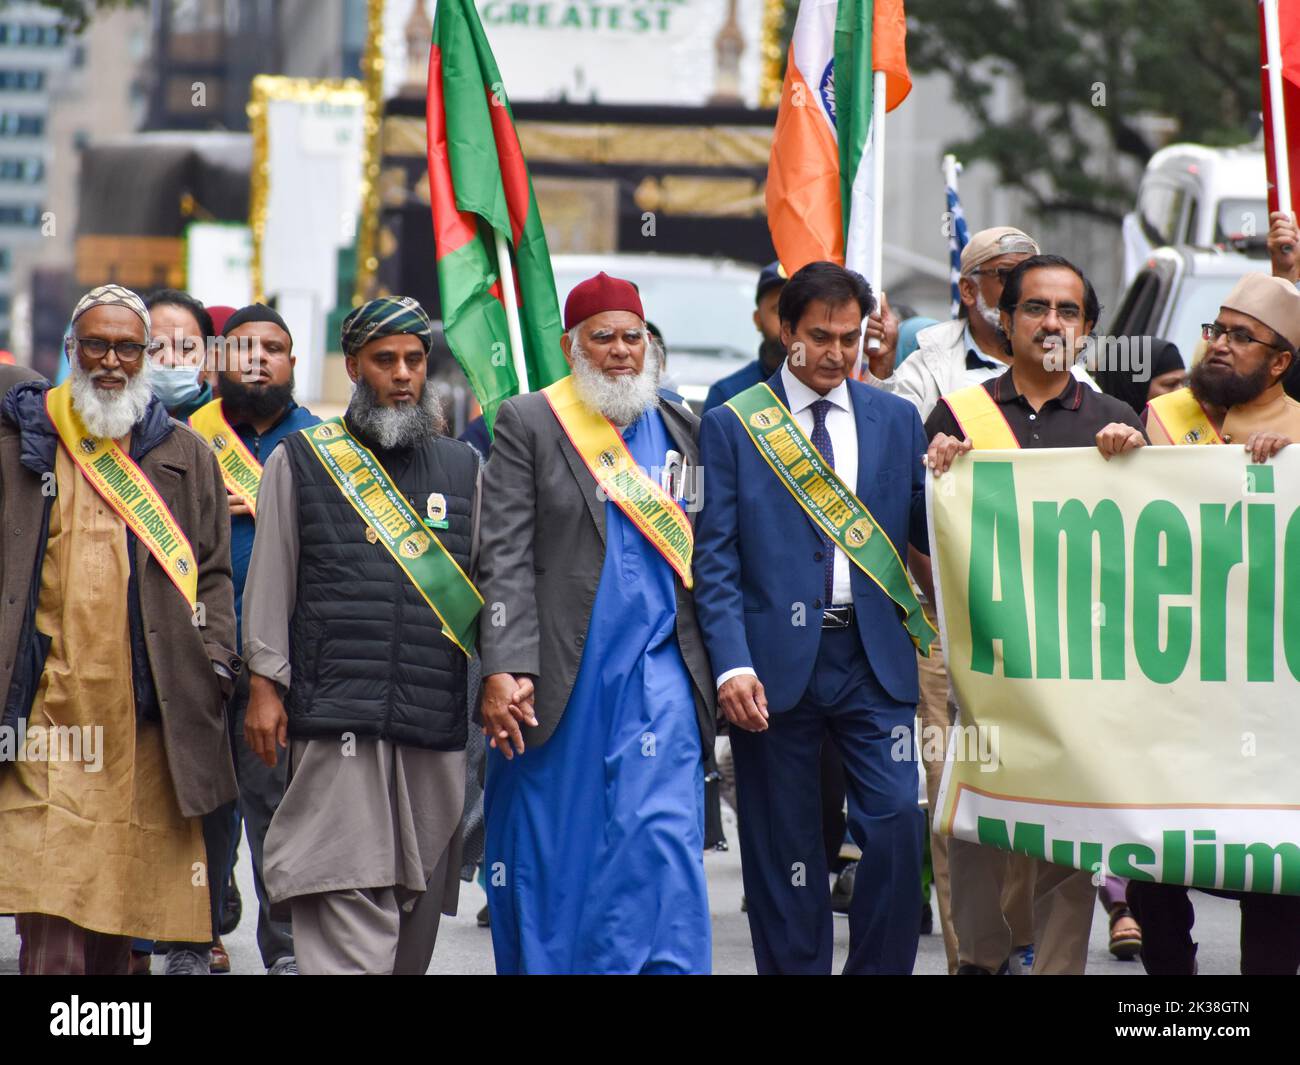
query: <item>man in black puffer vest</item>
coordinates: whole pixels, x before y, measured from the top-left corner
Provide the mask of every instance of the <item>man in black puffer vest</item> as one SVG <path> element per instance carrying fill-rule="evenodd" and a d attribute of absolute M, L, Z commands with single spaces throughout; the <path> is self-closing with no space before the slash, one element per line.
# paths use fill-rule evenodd
<path fill-rule="evenodd" d="M 244 734 L 252 751 L 273 766 L 280 747 L 289 747 L 290 781 L 265 838 L 265 885 L 274 907 L 291 913 L 298 966 L 303 973 L 425 973 L 431 959 L 441 912 L 456 913 L 467 732 L 467 664 L 481 600 L 469 580 L 476 546 L 479 464 L 473 448 L 446 436 L 437 399 L 425 382 L 432 327 L 423 309 L 411 298 L 384 298 L 362 305 L 343 322 L 342 345 L 355 390 L 345 416 L 289 436 L 266 463 L 258 496 L 258 520 L 245 596 L 243 644 L 249 660 L 250 694 Z"/>

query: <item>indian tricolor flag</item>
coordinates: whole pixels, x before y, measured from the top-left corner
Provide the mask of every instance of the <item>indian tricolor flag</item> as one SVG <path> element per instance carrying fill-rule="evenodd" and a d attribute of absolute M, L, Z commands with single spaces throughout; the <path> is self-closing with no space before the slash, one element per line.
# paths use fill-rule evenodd
<path fill-rule="evenodd" d="M 472 0 L 438 0 L 434 22 L 427 90 L 427 147 L 436 262 L 445 337 L 482 406 L 489 427 L 501 402 L 517 392 L 543 388 L 569 373 L 559 342 L 562 329 L 549 253 L 537 205 L 502 80 Z M 512 345 L 498 247 L 512 257 L 520 333 Z M 516 362 L 525 370 L 527 382 L 520 382 Z M 521 360 L 514 358 L 519 342 L 523 348 Z"/>
<path fill-rule="evenodd" d="M 879 285 L 871 265 L 878 235 L 875 231 L 876 199 L 873 72 L 882 72 L 885 88 L 884 110 L 893 110 L 912 88 L 905 55 L 905 16 L 902 0 L 801 0 L 793 32 L 769 164 L 766 198 L 770 230 L 779 259 L 789 274 L 812 261 L 827 259 L 848 265 Z"/>

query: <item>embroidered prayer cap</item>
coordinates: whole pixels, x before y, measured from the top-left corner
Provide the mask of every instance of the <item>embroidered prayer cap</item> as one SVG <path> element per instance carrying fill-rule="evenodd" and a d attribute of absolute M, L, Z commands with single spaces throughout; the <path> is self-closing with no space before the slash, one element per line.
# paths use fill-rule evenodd
<path fill-rule="evenodd" d="M 433 336 L 430 318 L 417 300 L 408 296 L 375 298 L 355 309 L 345 318 L 341 328 L 341 342 L 344 355 L 354 355 L 368 342 L 383 337 L 402 334 L 412 334 L 420 339 L 426 354 L 431 350 Z"/>
<path fill-rule="evenodd" d="M 566 331 L 596 314 L 609 311 L 626 311 L 634 314 L 644 321 L 645 315 L 638 291 L 632 283 L 623 279 L 615 278 L 602 271 L 595 276 L 581 282 L 572 289 L 566 299 L 563 324 Z"/>
<path fill-rule="evenodd" d="M 965 276 L 987 261 L 1001 255 L 1014 254 L 1039 255 L 1040 248 L 1036 241 L 1019 229 L 1010 226 L 988 228 L 973 234 L 960 256 L 960 274 Z"/>
<path fill-rule="evenodd" d="M 1221 303 L 1221 307 L 1251 316 L 1276 332 L 1293 346 L 1300 347 L 1300 294 L 1292 283 L 1282 278 L 1255 272 L 1244 275 Z"/>
<path fill-rule="evenodd" d="M 151 331 L 151 321 L 149 313 L 141 297 L 134 292 L 122 286 L 110 283 L 96 287 L 85 294 L 76 305 L 71 320 L 74 324 L 85 313 L 94 307 L 105 306 L 118 306 L 126 308 L 139 317 L 143 324 L 147 337 Z"/>
<path fill-rule="evenodd" d="M 239 309 L 227 317 L 221 329 L 221 336 L 228 336 L 242 325 L 254 322 L 269 322 L 276 325 L 288 335 L 292 344 L 292 337 L 288 326 L 276 310 L 262 303 L 255 303 Z"/>

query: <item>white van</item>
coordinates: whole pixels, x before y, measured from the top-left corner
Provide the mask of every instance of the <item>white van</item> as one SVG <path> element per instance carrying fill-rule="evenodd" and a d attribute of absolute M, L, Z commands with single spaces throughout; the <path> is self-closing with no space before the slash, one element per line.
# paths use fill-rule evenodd
<path fill-rule="evenodd" d="M 1136 207 L 1122 220 L 1125 247 L 1124 284 L 1128 286 L 1156 248 L 1170 245 L 1235 252 L 1255 258 L 1267 258 L 1266 240 L 1268 225 L 1266 166 L 1261 142 L 1232 148 L 1214 148 L 1193 144 L 1173 144 L 1152 155 L 1140 185 Z"/>
<path fill-rule="evenodd" d="M 602 271 L 632 281 L 638 287 L 647 318 L 661 330 L 668 355 L 666 379 L 698 412 L 712 384 L 756 359 L 760 336 L 752 320 L 758 267 L 732 260 L 655 254 L 610 253 L 602 254 L 555 254 L 551 258 L 559 305 L 562 309 L 569 292 L 578 282 Z"/>

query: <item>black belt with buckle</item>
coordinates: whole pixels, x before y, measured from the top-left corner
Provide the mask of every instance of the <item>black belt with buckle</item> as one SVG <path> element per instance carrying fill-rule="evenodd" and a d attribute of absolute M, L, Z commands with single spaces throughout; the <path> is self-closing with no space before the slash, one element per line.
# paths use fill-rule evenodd
<path fill-rule="evenodd" d="M 854 606 L 850 604 L 836 606 L 825 607 L 822 620 L 822 629 L 834 629 L 847 628 L 853 624 L 854 618 Z"/>

